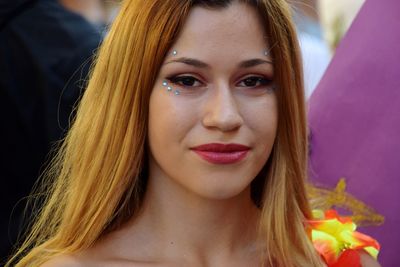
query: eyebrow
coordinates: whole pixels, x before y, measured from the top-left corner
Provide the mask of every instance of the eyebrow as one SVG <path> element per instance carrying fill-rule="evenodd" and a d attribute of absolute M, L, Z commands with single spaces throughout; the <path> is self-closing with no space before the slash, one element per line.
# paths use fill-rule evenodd
<path fill-rule="evenodd" d="M 184 64 L 200 68 L 210 68 L 210 66 L 206 63 L 196 59 L 184 57 L 174 59 L 164 64 L 175 63 L 184 63 Z M 239 68 L 248 68 L 263 64 L 271 64 L 272 66 L 273 62 L 272 61 L 256 58 L 255 59 L 251 59 L 240 62 L 238 65 Z"/>
<path fill-rule="evenodd" d="M 256 58 L 258 59 L 252 59 L 243 61 L 240 63 L 239 64 L 239 68 L 248 68 L 263 64 L 273 64 L 273 62 L 271 61 L 260 59 Z"/>
<path fill-rule="evenodd" d="M 183 57 L 182 57 L 170 61 L 165 64 L 167 64 L 176 62 L 179 63 L 183 63 L 192 66 L 200 68 L 207 68 L 211 67 L 207 64 L 199 60 L 191 58 Z"/>

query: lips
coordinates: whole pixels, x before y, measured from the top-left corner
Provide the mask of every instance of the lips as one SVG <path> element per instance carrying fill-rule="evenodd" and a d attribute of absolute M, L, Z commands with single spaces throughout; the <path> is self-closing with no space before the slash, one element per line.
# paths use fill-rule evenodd
<path fill-rule="evenodd" d="M 232 164 L 240 161 L 246 157 L 250 149 L 250 147 L 244 145 L 238 144 L 228 144 L 211 143 L 205 144 L 191 148 L 196 153 L 202 158 L 207 161 L 214 164 Z"/>

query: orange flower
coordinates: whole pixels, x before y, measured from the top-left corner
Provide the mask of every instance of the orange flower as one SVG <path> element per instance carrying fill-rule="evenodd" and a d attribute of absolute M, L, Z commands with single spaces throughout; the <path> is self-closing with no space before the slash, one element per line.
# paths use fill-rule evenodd
<path fill-rule="evenodd" d="M 335 210 L 328 210 L 324 212 L 320 210 L 313 210 L 314 220 L 307 221 L 311 229 L 311 236 L 314 246 L 329 266 L 349 266 L 343 264 L 337 265 L 342 262 L 350 260 L 353 261 L 357 258 L 359 263 L 359 258 L 358 253 L 352 253 L 362 249 L 363 249 L 376 259 L 379 252 L 380 246 L 376 240 L 366 235 L 356 231 L 356 224 L 348 217 L 340 217 Z"/>

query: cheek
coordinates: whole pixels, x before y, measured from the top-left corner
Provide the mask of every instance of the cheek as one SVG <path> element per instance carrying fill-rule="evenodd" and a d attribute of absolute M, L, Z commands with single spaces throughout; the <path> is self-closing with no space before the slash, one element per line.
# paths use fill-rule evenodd
<path fill-rule="evenodd" d="M 262 99 L 257 102 L 253 102 L 251 106 L 247 105 L 243 110 L 243 116 L 245 116 L 245 120 L 251 136 L 254 143 L 254 167 L 258 170 L 262 168 L 265 164 L 270 156 L 270 154 L 274 145 L 276 136 L 278 120 L 278 116 L 277 105 L 275 96 L 269 96 L 268 98 Z"/>
<path fill-rule="evenodd" d="M 159 150 L 163 150 L 175 147 L 183 140 L 192 126 L 195 120 L 194 114 L 195 114 L 193 107 L 191 108 L 177 99 L 179 96 L 171 95 L 156 87 L 151 95 L 149 105 L 149 141 L 151 146 Z"/>
<path fill-rule="evenodd" d="M 243 105 L 243 115 L 245 119 L 247 125 L 254 136 L 255 141 L 260 144 L 266 144 L 273 143 L 275 139 L 277 129 L 278 119 L 277 101 L 275 95 L 270 95 L 265 98 L 253 103 L 250 105 Z"/>
<path fill-rule="evenodd" d="M 267 110 L 265 114 L 265 116 L 254 116 L 251 122 L 254 130 L 257 135 L 257 139 L 261 139 L 261 142 L 266 143 L 264 142 L 271 143 L 269 142 L 274 142 L 276 136 L 278 120 L 277 111 L 275 110 Z"/>

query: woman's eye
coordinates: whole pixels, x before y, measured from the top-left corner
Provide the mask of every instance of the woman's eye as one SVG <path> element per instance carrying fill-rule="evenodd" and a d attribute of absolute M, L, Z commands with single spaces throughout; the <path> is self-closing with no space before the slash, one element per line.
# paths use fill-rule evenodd
<path fill-rule="evenodd" d="M 188 87 L 197 87 L 202 85 L 202 83 L 197 79 L 192 76 L 177 76 L 175 77 L 171 77 L 167 79 L 171 81 L 171 82 L 177 85 Z"/>
<path fill-rule="evenodd" d="M 267 79 L 263 77 L 255 76 L 250 76 L 252 77 L 248 77 L 240 81 L 238 86 L 241 87 L 259 87 L 266 86 L 271 84 L 271 80 Z"/>

